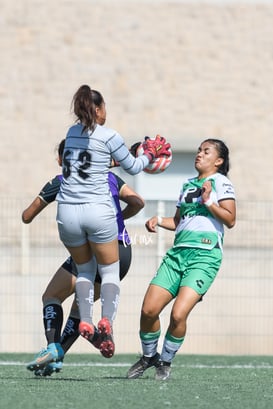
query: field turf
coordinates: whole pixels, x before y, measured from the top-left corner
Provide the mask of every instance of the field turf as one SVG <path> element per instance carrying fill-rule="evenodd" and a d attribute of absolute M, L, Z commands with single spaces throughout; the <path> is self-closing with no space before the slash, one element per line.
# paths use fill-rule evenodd
<path fill-rule="evenodd" d="M 167 381 L 154 381 L 154 368 L 147 369 L 142 378 L 135 380 L 126 380 L 126 373 L 130 366 L 139 358 L 135 355 L 116 355 L 111 359 L 107 359 L 95 354 L 86 355 L 74 354 L 67 354 L 62 372 L 46 378 L 35 377 L 32 372 L 26 370 L 25 364 L 33 359 L 33 355 L 27 354 L 1 354 L 0 355 L 0 409 L 47 409 L 51 408 L 62 409 L 78 408 L 99 409 L 160 409 L 164 408 L 181 409 L 201 408 L 216 409 L 269 409 L 273 408 L 273 357 L 261 356 L 222 356 L 178 355 L 175 359 L 172 366 L 172 377 Z"/>

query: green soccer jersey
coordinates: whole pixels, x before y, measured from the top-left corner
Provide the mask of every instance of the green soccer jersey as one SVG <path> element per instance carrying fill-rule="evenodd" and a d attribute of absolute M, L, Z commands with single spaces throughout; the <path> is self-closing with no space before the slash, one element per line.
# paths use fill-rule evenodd
<path fill-rule="evenodd" d="M 233 186 L 229 179 L 225 176 L 219 173 L 215 174 L 200 180 L 196 177 L 188 179 L 183 185 L 177 205 L 180 209 L 180 222 L 176 229 L 174 247 L 190 247 L 207 249 L 211 249 L 218 245 L 222 249 L 224 233 L 224 228 L 223 223 L 213 217 L 209 210 L 202 202 L 201 191 L 203 183 L 207 180 L 211 181 L 212 187 L 212 191 L 210 197 L 214 203 L 219 204 L 219 202 L 227 199 L 235 200 L 235 194 Z"/>

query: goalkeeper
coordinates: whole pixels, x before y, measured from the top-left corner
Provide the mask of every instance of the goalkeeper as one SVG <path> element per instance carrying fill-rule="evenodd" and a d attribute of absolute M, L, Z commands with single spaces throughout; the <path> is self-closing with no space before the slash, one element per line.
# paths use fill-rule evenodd
<path fill-rule="evenodd" d="M 77 274 L 77 269 L 70 256 L 59 268 L 50 281 L 42 297 L 43 305 L 43 320 L 47 342 L 48 345 L 54 345 L 54 348 L 61 349 L 66 353 L 80 335 L 78 328 L 80 321 L 79 313 L 75 298 L 72 304 L 70 313 L 61 336 L 61 331 L 63 323 L 63 311 L 62 304 L 69 296 L 75 292 L 75 286 Z M 116 215 L 118 227 L 118 235 L 120 266 L 120 277 L 121 281 L 126 275 L 130 267 L 132 256 L 130 238 L 124 224 L 124 220 L 132 217 L 138 213 L 144 206 L 144 200 L 119 177 L 113 173 L 109 171 L 108 179 L 110 188 L 117 211 Z M 62 177 L 62 175 L 57 175 L 42 188 L 40 193 L 26 209 L 22 212 L 22 221 L 29 224 L 46 206 L 54 201 L 59 190 Z M 34 371 L 35 375 L 48 376 L 55 372 L 59 372 L 63 367 L 62 359 L 56 362 L 51 361 L 47 349 L 41 351 L 35 359 L 27 365 L 27 369 Z M 111 357 L 112 351 L 107 348 L 101 348 L 101 343 L 106 341 L 102 339 L 100 334 L 96 331 L 92 340 L 90 340 L 91 344 L 100 350 L 103 356 L 107 358 Z M 97 273 L 95 281 L 94 302 L 100 298 L 100 293 L 101 279 Z M 58 161 L 61 166 L 64 143 L 64 139 L 60 144 L 58 150 Z M 120 200 L 127 204 L 122 211 Z"/>

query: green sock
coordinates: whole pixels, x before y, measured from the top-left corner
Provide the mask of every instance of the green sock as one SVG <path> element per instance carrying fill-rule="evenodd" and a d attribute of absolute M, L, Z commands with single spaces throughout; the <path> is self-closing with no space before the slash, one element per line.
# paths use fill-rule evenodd
<path fill-rule="evenodd" d="M 161 355 L 160 359 L 165 362 L 169 362 L 170 363 L 173 359 L 176 353 L 180 348 L 184 341 L 184 337 L 179 338 L 172 336 L 168 331 L 165 336 Z"/>
<path fill-rule="evenodd" d="M 147 357 L 151 357 L 155 355 L 157 352 L 158 341 L 160 336 L 161 331 L 159 330 L 155 332 L 146 333 L 141 331 L 140 330 L 139 334 L 142 346 L 143 354 L 143 355 Z"/>

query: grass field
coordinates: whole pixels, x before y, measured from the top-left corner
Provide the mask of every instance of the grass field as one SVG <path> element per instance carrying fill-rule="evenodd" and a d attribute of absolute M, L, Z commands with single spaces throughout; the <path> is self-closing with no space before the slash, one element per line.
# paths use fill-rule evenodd
<path fill-rule="evenodd" d="M 175 409 L 205 408 L 216 409 L 269 409 L 273 408 L 273 357 L 259 356 L 201 356 L 197 355 L 189 356 L 178 355 L 173 363 L 171 378 L 167 381 L 154 381 L 154 368 L 147 369 L 142 379 L 132 380 L 126 379 L 126 372 L 138 357 L 134 355 L 118 355 L 108 360 L 98 355 L 81 355 L 73 354 L 67 355 L 62 372 L 46 378 L 38 378 L 25 369 L 25 363 L 33 359 L 33 355 L 25 354 L 0 354 L 0 409 L 11 409 L 47 409 L 51 408 L 64 409 L 76 408 L 131 409 L 135 408 L 152 409 L 170 408 Z"/>

